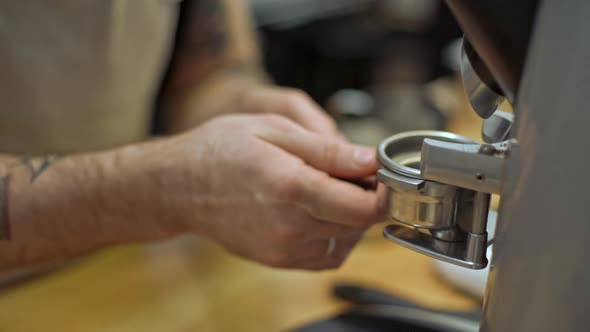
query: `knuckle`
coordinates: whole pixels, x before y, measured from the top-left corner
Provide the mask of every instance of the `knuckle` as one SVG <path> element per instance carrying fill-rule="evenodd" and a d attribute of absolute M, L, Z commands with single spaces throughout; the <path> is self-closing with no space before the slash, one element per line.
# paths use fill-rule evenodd
<path fill-rule="evenodd" d="M 303 185 L 301 179 L 297 176 L 298 172 L 296 170 L 289 172 L 282 172 L 278 175 L 274 175 L 269 181 L 270 185 L 270 196 L 280 201 L 292 202 L 293 203 L 299 201 L 303 192 Z"/>
<path fill-rule="evenodd" d="M 322 154 L 327 170 L 333 170 L 337 167 L 338 157 L 340 153 L 340 143 L 335 141 L 329 140 L 324 145 L 322 150 Z"/>
<path fill-rule="evenodd" d="M 310 103 L 310 97 L 306 93 L 301 90 L 297 89 L 288 89 L 283 93 L 285 105 L 285 108 L 289 110 L 296 110 Z"/>
<path fill-rule="evenodd" d="M 240 116 L 234 115 L 222 115 L 224 116 L 215 117 L 208 120 L 207 123 L 213 126 L 214 127 L 221 127 L 234 126 L 239 123 L 241 120 Z"/>
<path fill-rule="evenodd" d="M 292 132 L 296 129 L 294 123 L 288 118 L 284 116 L 277 113 L 267 113 L 261 116 L 266 124 L 278 129 L 282 132 Z"/>
<path fill-rule="evenodd" d="M 327 125 L 332 131 L 337 131 L 338 129 L 338 127 L 336 121 L 330 116 L 324 113 L 321 114 L 323 114 Z"/>
<path fill-rule="evenodd" d="M 261 118 L 266 122 L 276 126 L 284 126 L 287 121 L 288 120 L 284 117 L 278 114 L 274 113 L 266 113 L 262 115 L 261 114 Z"/>
<path fill-rule="evenodd" d="M 283 247 L 291 243 L 295 242 L 301 238 L 303 234 L 303 232 L 292 224 L 290 223 L 280 223 L 275 232 L 275 241 L 278 242 L 278 247 Z"/>
<path fill-rule="evenodd" d="M 294 99 L 299 100 L 309 100 L 310 97 L 309 97 L 307 93 L 300 89 L 294 88 L 286 88 L 283 93 L 287 96 Z"/>

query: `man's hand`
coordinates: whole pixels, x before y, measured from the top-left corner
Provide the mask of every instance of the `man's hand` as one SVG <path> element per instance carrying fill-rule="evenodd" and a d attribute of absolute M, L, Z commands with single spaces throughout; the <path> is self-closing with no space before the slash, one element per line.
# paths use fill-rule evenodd
<path fill-rule="evenodd" d="M 340 138 L 342 137 L 337 128 L 335 121 L 325 112 L 321 109 L 319 105 L 304 92 L 298 89 L 275 87 L 264 87 L 260 86 L 249 90 L 243 95 L 237 109 L 243 113 L 258 113 L 277 114 L 282 115 L 292 120 L 310 131 L 323 136 Z"/>
<path fill-rule="evenodd" d="M 160 194 L 167 209 L 167 218 L 181 223 L 185 229 L 208 236 L 236 254 L 271 266 L 313 269 L 333 268 L 339 266 L 367 228 L 378 221 L 375 193 L 335 178 L 356 178 L 374 174 L 377 168 L 373 149 L 350 145 L 335 138 L 322 136 L 309 129 L 324 132 L 331 123 L 308 123 L 309 130 L 281 115 L 264 114 L 260 115 L 238 115 L 219 117 L 190 132 L 159 142 L 157 155 L 166 187 Z M 330 237 L 336 238 L 336 250 L 327 257 L 326 252 Z M 251 103 L 256 104 L 258 98 L 281 104 L 281 100 L 273 101 L 273 91 L 270 96 L 252 96 Z M 307 113 L 285 113 L 292 117 L 301 116 L 300 121 L 305 124 Z"/>

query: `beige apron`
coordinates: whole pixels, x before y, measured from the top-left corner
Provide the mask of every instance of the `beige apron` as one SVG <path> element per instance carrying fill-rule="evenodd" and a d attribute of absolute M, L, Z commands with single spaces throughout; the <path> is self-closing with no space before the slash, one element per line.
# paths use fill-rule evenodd
<path fill-rule="evenodd" d="M 144 139 L 149 132 L 154 100 L 169 58 L 176 25 L 179 3 L 174 0 L 19 0 L 0 3 L 0 152 L 22 154 L 62 153 L 103 149 Z"/>

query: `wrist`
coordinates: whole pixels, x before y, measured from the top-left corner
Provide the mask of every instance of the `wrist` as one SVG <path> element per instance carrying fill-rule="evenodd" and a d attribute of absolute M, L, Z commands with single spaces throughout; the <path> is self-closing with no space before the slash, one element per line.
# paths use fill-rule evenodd
<path fill-rule="evenodd" d="M 133 189 L 136 202 L 135 210 L 140 212 L 140 219 L 144 220 L 153 234 L 158 234 L 162 239 L 186 233 L 192 233 L 201 235 L 205 233 L 206 211 L 203 206 L 206 202 L 206 189 L 209 184 L 202 169 L 207 167 L 207 158 L 199 158 L 202 142 L 198 143 L 188 136 L 194 135 L 192 131 L 184 134 L 170 136 L 133 146 L 127 147 L 118 152 L 119 165 L 115 168 L 124 174 L 124 182 L 121 187 Z"/>
<path fill-rule="evenodd" d="M 177 195 L 174 188 L 178 175 L 174 164 L 167 156 L 166 146 L 169 139 L 158 139 L 150 142 L 127 146 L 112 152 L 105 166 L 105 176 L 108 180 L 100 191 L 102 201 L 109 206 L 110 214 L 114 215 L 129 227 L 122 235 L 125 241 L 146 241 L 159 240 L 176 236 L 186 231 L 184 223 L 178 219 L 179 207 L 175 206 L 174 196 Z"/>
<path fill-rule="evenodd" d="M 64 157 L 47 165 L 47 158 L 33 158 L 29 164 L 26 159 L 4 162 L 3 179 L 10 183 L 3 188 L 4 201 L 3 217 L 10 226 L 10 238 L 0 242 L 0 268 L 50 260 L 57 260 L 74 256 L 109 245 L 159 240 L 172 237 L 188 230 L 187 224 L 177 217 L 185 215 L 171 197 L 182 195 L 172 187 L 177 169 L 170 170 L 164 161 L 172 165 L 180 163 L 169 162 L 165 155 L 166 146 L 159 150 L 157 141 L 96 153 Z"/>

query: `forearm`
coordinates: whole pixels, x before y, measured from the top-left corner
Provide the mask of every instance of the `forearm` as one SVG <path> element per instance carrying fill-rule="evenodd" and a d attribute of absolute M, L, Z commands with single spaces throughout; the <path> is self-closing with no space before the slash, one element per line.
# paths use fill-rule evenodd
<path fill-rule="evenodd" d="M 167 100 L 164 116 L 166 130 L 171 133 L 183 131 L 191 128 L 219 115 L 239 111 L 242 96 L 250 89 L 264 85 L 264 81 L 251 75 L 244 75 L 237 73 L 229 71 L 220 71 L 210 76 L 206 83 L 195 87 L 186 93 Z"/>
<path fill-rule="evenodd" d="M 135 160 L 143 158 L 145 148 L 141 145 L 104 152 L 64 157 L 22 158 L 6 156 L 0 157 L 0 177 L 4 185 L 0 188 L 1 192 L 3 212 L 0 222 L 7 231 L 5 239 L 0 240 L 0 269 L 42 262 L 66 259 L 106 245 L 155 240 L 169 236 L 174 233 L 172 226 L 162 221 L 163 215 L 159 214 L 151 192 L 157 190 L 158 177 L 154 176 L 150 179 L 137 178 L 151 172 L 137 168 L 150 164 L 149 159 L 140 164 Z"/>
<path fill-rule="evenodd" d="M 230 112 L 236 109 L 236 105 L 244 91 L 255 86 L 269 81 L 263 68 L 259 51 L 246 0 L 199 0 L 183 6 L 183 12 L 179 25 L 179 35 L 175 46 L 168 76 L 164 86 L 161 101 L 164 124 L 168 131 L 175 132 L 189 128 L 217 115 Z"/>

